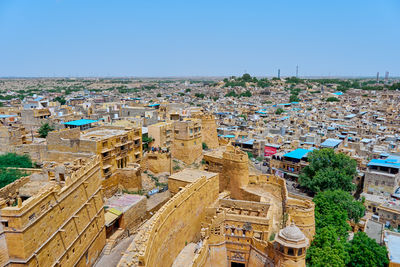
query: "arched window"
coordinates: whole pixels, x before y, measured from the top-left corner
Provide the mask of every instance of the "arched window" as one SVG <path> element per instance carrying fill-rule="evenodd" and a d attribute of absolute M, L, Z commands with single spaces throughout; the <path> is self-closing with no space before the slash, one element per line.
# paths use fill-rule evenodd
<path fill-rule="evenodd" d="M 303 254 L 303 250 L 304 249 L 300 248 L 298 250 L 297 256 L 301 256 Z"/>

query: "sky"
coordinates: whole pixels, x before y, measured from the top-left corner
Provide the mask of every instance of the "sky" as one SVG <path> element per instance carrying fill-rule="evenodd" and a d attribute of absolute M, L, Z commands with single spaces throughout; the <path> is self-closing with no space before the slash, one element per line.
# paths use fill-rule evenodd
<path fill-rule="evenodd" d="M 294 76 L 299 65 L 299 76 L 375 76 L 378 70 L 382 77 L 387 70 L 391 76 L 400 76 L 400 0 L 337 0 L 333 1 L 309 0 L 262 0 L 230 1 L 214 0 L 139 0 L 34 0 L 0 0 L 0 77 L 42 77 L 101 76 L 158 77 L 181 76 L 221 76 L 240 75 L 246 72 L 258 76 L 276 76 L 279 68 L 282 76 Z"/>

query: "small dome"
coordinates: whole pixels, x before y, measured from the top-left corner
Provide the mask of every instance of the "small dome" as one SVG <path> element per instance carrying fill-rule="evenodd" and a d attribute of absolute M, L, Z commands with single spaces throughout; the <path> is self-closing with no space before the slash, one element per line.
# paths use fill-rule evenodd
<path fill-rule="evenodd" d="M 294 241 L 298 241 L 303 240 L 305 239 L 305 235 L 303 233 L 297 226 L 292 223 L 290 226 L 288 226 L 281 230 L 280 234 L 286 239 Z"/>

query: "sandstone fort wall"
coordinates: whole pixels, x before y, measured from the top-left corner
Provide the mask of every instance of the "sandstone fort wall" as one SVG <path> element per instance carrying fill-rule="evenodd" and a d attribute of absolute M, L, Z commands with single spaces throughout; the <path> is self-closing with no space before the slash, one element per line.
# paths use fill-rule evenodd
<path fill-rule="evenodd" d="M 206 208 L 218 199 L 218 174 L 208 179 L 203 177 L 186 187 L 174 196 L 155 214 L 150 226 L 145 231 L 139 232 L 131 246 L 132 250 L 137 250 L 133 255 L 124 255 L 118 266 L 132 266 L 129 264 L 144 266 L 159 266 L 160 261 L 165 266 L 170 266 L 174 262 L 175 258 L 185 246 L 186 244 L 199 239 L 199 235 L 201 228 L 201 222 L 205 220 Z"/>

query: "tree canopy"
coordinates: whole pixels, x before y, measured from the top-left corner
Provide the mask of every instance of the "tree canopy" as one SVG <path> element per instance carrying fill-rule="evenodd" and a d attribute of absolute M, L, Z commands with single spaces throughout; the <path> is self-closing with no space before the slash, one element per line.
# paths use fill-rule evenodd
<path fill-rule="evenodd" d="M 337 233 L 335 228 L 331 226 L 323 227 L 320 232 L 315 235 L 311 246 L 307 252 L 307 260 L 310 266 L 330 266 L 334 267 L 338 266 L 345 266 L 349 259 L 349 255 L 346 250 L 346 244 L 345 240 L 340 239 Z"/>
<path fill-rule="evenodd" d="M 378 245 L 376 241 L 370 238 L 363 232 L 359 232 L 354 235 L 354 237 L 349 243 L 348 252 L 350 256 L 350 260 L 347 266 L 356 267 L 362 266 L 365 267 L 380 267 L 387 266 L 389 263 L 386 247 Z"/>
<path fill-rule="evenodd" d="M 275 112 L 275 114 L 279 115 L 285 112 L 282 108 L 278 108 Z"/>
<path fill-rule="evenodd" d="M 388 262 L 386 248 L 378 244 L 364 233 L 356 233 L 352 241 L 348 242 L 348 232 L 351 228 L 347 221 L 352 220 L 356 223 L 364 214 L 365 209 L 361 202 L 354 200 L 350 193 L 340 190 L 329 191 L 320 192 L 314 197 L 315 209 L 316 234 L 312 243 L 307 252 L 307 261 L 309 266 L 366 266 L 386 266 Z"/>
<path fill-rule="evenodd" d="M 6 153 L 8 154 L 0 155 L 0 168 L 8 167 L 27 168 L 32 168 L 33 164 L 31 158 L 27 155 L 20 155 L 13 153 Z"/>
<path fill-rule="evenodd" d="M 45 124 L 42 124 L 38 131 L 40 137 L 45 138 L 47 137 L 48 133 L 54 130 L 54 127 L 48 123 L 43 123 Z"/>
<path fill-rule="evenodd" d="M 329 97 L 325 100 L 328 102 L 339 102 L 340 100 L 338 98 L 334 97 Z"/>
<path fill-rule="evenodd" d="M 0 188 L 2 188 L 7 185 L 22 177 L 27 175 L 23 172 L 19 170 L 13 169 L 0 168 Z"/>
<path fill-rule="evenodd" d="M 19 170 L 13 169 L 8 169 L 8 167 L 25 168 L 32 168 L 33 164 L 32 161 L 28 155 L 18 155 L 14 153 L 6 153 L 8 154 L 0 155 L 0 188 L 1 188 L 13 182 L 21 177 L 26 175 L 25 173 Z"/>
<path fill-rule="evenodd" d="M 326 190 L 342 189 L 346 191 L 351 191 L 355 189 L 355 186 L 352 182 L 353 178 L 357 173 L 356 167 L 357 165 L 356 161 L 344 154 L 340 153 L 335 153 L 333 149 L 326 148 L 318 150 L 315 150 L 309 153 L 307 157 L 310 164 L 303 169 L 300 175 L 300 185 L 315 193 Z"/>
<path fill-rule="evenodd" d="M 54 101 L 56 101 L 60 103 L 61 105 L 65 105 L 66 103 L 66 101 L 64 97 L 62 97 L 58 96 L 54 98 Z"/>
<path fill-rule="evenodd" d="M 334 210 L 339 210 L 347 212 L 347 218 L 357 223 L 363 217 L 365 212 L 365 208 L 362 202 L 354 199 L 349 193 L 342 190 L 338 190 L 330 191 L 332 190 L 327 190 L 316 195 L 313 200 L 316 204 L 316 214 L 325 216 L 331 214 Z"/>

